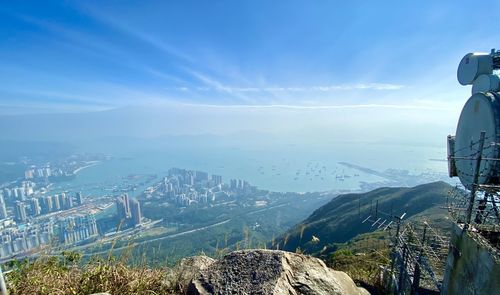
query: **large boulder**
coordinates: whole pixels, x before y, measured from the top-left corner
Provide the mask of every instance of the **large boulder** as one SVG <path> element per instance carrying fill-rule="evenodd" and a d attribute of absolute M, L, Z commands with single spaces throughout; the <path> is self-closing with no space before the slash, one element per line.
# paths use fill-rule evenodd
<path fill-rule="evenodd" d="M 271 250 L 246 250 L 229 253 L 221 259 L 214 262 L 199 272 L 197 276 L 192 279 L 188 287 L 187 294 L 192 295 L 198 295 L 215 294 L 219 295 L 228 294 L 260 294 L 264 295 L 315 294 L 338 294 L 361 295 L 370 294 L 364 289 L 358 288 L 350 277 L 343 272 L 333 270 L 328 268 L 323 261 L 313 257 L 283 251 Z"/>
<path fill-rule="evenodd" d="M 200 272 L 208 268 L 215 260 L 209 257 L 205 256 L 195 256 L 182 259 L 179 264 L 174 267 L 168 274 L 167 278 L 166 283 L 170 287 L 179 290 L 185 290 L 188 285 L 192 279 L 196 277 Z"/>

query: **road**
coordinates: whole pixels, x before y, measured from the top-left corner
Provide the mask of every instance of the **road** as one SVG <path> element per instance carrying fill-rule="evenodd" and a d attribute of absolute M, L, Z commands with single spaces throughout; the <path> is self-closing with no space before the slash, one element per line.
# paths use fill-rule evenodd
<path fill-rule="evenodd" d="M 157 241 L 171 239 L 186 235 L 205 230 L 219 226 L 228 223 L 233 219 L 226 219 L 226 220 L 209 225 L 190 230 L 161 237 L 146 240 L 139 242 L 133 243 L 134 247 L 140 245 Z M 290 203 L 281 204 L 248 212 L 242 214 L 249 215 L 261 212 L 278 208 L 288 205 Z M 102 251 L 89 253 L 83 256 L 89 256 L 109 253 L 110 249 Z M 131 245 L 126 245 L 118 248 L 114 248 L 113 251 L 116 251 L 128 248 Z"/>
<path fill-rule="evenodd" d="M 140 245 L 157 241 L 175 238 L 181 236 L 190 234 L 196 232 L 219 226 L 229 222 L 232 219 L 228 219 L 223 221 L 210 225 L 190 230 L 170 235 L 152 239 L 149 239 L 144 241 L 133 243 L 134 247 Z M 84 254 L 84 256 L 90 256 L 109 253 L 109 248 L 108 250 Z M 115 251 L 125 249 L 129 247 L 129 245 L 125 246 L 119 247 L 118 248 L 114 248 L 113 251 Z"/>

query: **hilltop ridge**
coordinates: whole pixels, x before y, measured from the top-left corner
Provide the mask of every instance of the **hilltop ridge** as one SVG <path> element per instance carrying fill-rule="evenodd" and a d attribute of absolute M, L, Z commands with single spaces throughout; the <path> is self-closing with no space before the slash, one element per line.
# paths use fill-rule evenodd
<path fill-rule="evenodd" d="M 411 187 L 383 187 L 364 193 L 352 193 L 340 195 L 334 198 L 328 203 L 314 211 L 309 217 L 285 233 L 273 243 L 271 247 L 293 252 L 298 249 L 309 254 L 319 254 L 336 243 L 344 243 L 360 234 L 373 231 L 372 223 L 362 223 L 363 219 L 375 213 L 376 202 L 378 201 L 378 210 L 387 213 L 399 216 L 406 212 L 405 218 L 409 219 L 413 217 L 426 215 L 437 222 L 446 222 L 446 217 L 440 212 L 435 210 L 445 203 L 448 191 L 452 188 L 449 184 L 440 181 Z M 390 219 L 387 215 L 385 218 Z"/>

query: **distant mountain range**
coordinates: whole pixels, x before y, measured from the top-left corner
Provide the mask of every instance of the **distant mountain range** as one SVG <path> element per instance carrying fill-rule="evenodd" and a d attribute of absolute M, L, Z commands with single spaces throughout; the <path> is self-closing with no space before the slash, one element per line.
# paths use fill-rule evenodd
<path fill-rule="evenodd" d="M 198 137 L 202 135 L 210 138 L 214 136 L 226 138 L 225 140 L 249 143 L 258 141 L 260 145 L 287 141 L 295 143 L 306 143 L 323 145 L 327 142 L 390 144 L 414 146 L 440 146 L 443 140 L 454 127 L 444 124 L 445 120 L 425 124 L 411 120 L 400 120 L 401 111 L 388 113 L 387 116 L 369 116 L 366 109 L 347 110 L 343 109 L 319 110 L 276 108 L 215 107 L 200 105 L 164 104 L 158 105 L 132 106 L 99 111 L 76 113 L 41 113 L 34 110 L 30 115 L 28 108 L 23 115 L 17 112 L 5 112 L 0 106 L 0 130 L 2 130 L 2 140 L 35 141 L 61 141 L 81 144 L 90 141 L 114 140 L 116 138 L 156 139 L 181 135 Z"/>
<path fill-rule="evenodd" d="M 274 242 L 273 248 L 278 247 L 283 250 L 292 251 L 300 250 L 309 254 L 318 254 L 328 248 L 335 250 L 335 244 L 344 243 L 361 234 L 373 231 L 372 222 L 361 223 L 367 217 L 375 214 L 376 203 L 378 200 L 378 210 L 387 213 L 393 212 L 393 215 L 399 215 L 406 213 L 405 219 L 412 219 L 424 217 L 434 223 L 438 223 L 442 228 L 451 224 L 447 219 L 444 209 L 439 208 L 446 203 L 446 195 L 452 187 L 444 182 L 435 182 L 410 188 L 401 187 L 395 188 L 381 188 L 365 193 L 354 193 L 340 195 L 315 211 L 307 219 L 293 227 Z M 388 216 L 379 213 L 379 217 L 390 220 Z"/>

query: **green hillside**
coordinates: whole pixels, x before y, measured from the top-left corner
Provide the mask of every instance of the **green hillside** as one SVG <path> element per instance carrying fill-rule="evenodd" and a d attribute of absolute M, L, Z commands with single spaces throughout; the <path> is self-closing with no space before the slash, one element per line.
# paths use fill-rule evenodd
<path fill-rule="evenodd" d="M 376 201 L 378 201 L 378 211 L 390 213 L 392 209 L 393 215 L 400 215 L 406 212 L 406 219 L 410 219 L 423 217 L 442 227 L 448 224 L 444 209 L 439 208 L 445 203 L 447 194 L 451 186 L 443 182 L 436 182 L 409 188 L 380 188 L 366 193 L 346 194 L 338 196 L 328 203 L 315 211 L 305 220 L 291 229 L 274 242 L 272 247 L 292 251 L 300 251 L 311 254 L 326 254 L 335 251 L 337 244 L 345 243 L 361 234 L 373 231 L 372 222 L 361 223 L 368 215 L 374 215 Z M 379 217 L 388 218 L 381 214 Z"/>

